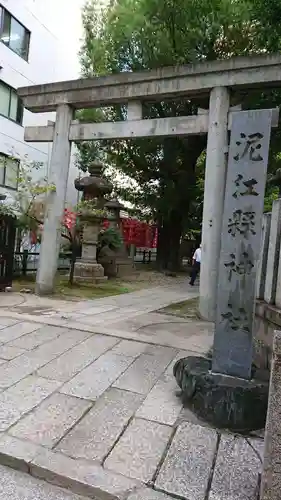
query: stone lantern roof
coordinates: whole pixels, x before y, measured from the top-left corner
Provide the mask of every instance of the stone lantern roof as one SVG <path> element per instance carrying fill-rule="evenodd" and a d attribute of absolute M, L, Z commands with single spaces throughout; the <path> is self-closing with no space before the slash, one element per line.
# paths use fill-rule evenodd
<path fill-rule="evenodd" d="M 103 164 L 98 160 L 94 160 L 88 168 L 89 176 L 84 177 L 75 179 L 74 184 L 76 189 L 83 192 L 83 198 L 88 199 L 100 198 L 112 192 L 113 187 L 112 183 L 103 178 L 101 174 L 102 174 Z"/>

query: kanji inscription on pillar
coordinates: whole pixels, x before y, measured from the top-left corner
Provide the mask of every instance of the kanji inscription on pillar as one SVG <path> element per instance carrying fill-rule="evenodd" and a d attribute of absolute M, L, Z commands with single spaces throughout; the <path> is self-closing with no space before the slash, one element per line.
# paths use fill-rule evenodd
<path fill-rule="evenodd" d="M 272 110 L 256 110 L 235 113 L 233 117 L 228 158 L 228 169 L 225 194 L 223 226 L 222 230 L 217 301 L 217 311 L 215 331 L 213 361 L 212 368 L 213 372 L 251 379 L 253 323 L 255 295 L 255 282 L 261 241 L 262 219 L 272 118 Z"/>

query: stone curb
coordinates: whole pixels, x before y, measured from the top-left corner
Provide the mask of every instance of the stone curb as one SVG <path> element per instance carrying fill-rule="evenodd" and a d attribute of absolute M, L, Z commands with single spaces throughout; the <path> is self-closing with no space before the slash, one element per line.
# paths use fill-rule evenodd
<path fill-rule="evenodd" d="M 0 438 L 0 464 L 26 473 L 60 487 L 68 489 L 77 494 L 86 496 L 95 500 L 126 500 L 131 494 L 144 487 L 142 483 L 125 477 L 106 470 L 99 464 L 90 462 L 83 460 L 75 460 L 62 454 L 47 449 L 39 445 L 38 446 L 6 434 Z"/>

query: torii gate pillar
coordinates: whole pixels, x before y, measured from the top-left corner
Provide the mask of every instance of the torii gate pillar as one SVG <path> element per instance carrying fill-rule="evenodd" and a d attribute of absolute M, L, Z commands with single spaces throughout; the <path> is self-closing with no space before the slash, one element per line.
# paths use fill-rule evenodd
<path fill-rule="evenodd" d="M 202 236 L 202 259 L 200 277 L 200 303 L 199 308 L 201 316 L 211 321 L 215 321 L 217 293 L 218 272 L 224 200 L 227 164 L 228 130 L 229 94 L 227 87 L 216 87 L 211 90 L 209 104 L 209 122 L 206 161 L 204 195 L 203 221 Z"/>
<path fill-rule="evenodd" d="M 57 266 L 61 237 L 61 223 L 64 212 L 68 180 L 71 150 L 71 143 L 69 140 L 69 131 L 71 122 L 73 115 L 73 110 L 68 104 L 62 104 L 57 107 L 52 149 L 51 162 L 50 183 L 55 186 L 55 190 L 49 192 L 48 196 L 50 197 L 47 204 L 44 222 L 44 228 L 41 245 L 39 266 L 36 281 L 36 292 L 40 295 L 46 295 L 54 292 L 55 277 L 57 270 Z"/>

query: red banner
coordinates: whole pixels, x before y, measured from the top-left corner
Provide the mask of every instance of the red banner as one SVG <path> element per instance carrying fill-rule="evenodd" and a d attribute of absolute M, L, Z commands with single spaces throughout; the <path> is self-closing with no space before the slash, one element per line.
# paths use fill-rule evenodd
<path fill-rule="evenodd" d="M 131 219 L 121 219 L 121 225 L 124 242 L 128 245 L 132 244 L 137 247 L 148 248 L 157 248 L 157 228 L 147 223 L 139 221 L 135 219 Z"/>

